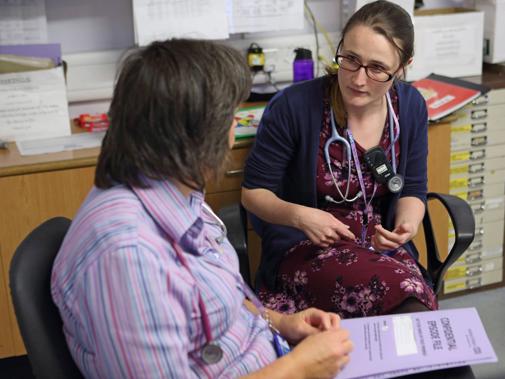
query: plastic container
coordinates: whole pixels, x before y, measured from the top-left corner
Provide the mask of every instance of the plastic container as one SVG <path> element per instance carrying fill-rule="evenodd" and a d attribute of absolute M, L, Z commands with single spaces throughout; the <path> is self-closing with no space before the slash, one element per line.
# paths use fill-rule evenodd
<path fill-rule="evenodd" d="M 293 82 L 296 82 L 313 79 L 314 77 L 314 63 L 312 59 L 312 51 L 304 48 L 298 48 L 294 50 L 295 54 L 295 58 L 293 62 Z"/>

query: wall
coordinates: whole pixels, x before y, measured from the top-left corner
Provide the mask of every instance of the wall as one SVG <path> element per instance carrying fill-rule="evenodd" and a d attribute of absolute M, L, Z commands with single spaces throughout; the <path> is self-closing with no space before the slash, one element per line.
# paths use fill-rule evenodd
<path fill-rule="evenodd" d="M 132 0 L 46 0 L 49 42 L 61 42 L 64 58 L 68 64 L 68 93 L 71 117 L 83 112 L 105 111 L 112 93 L 114 78 L 118 62 L 126 50 L 134 47 Z M 273 77 L 276 82 L 290 81 L 292 77 L 293 50 L 297 47 L 305 47 L 311 49 L 314 54 L 316 45 L 311 23 L 305 20 L 304 29 L 284 32 L 266 33 L 246 33 L 232 36 L 225 42 L 245 52 L 252 41 L 258 43 L 265 49 L 266 67 L 274 67 Z M 321 34 L 319 35 L 320 53 L 330 60 L 341 29 L 340 20 L 340 1 L 332 0 L 307 0 L 318 22 L 330 33 L 332 46 L 329 46 Z M 425 8 L 445 6 L 472 6 L 474 0 L 424 0 Z M 266 82 L 266 76 L 259 75 L 255 79 L 256 85 Z M 323 65 L 319 66 L 319 73 L 323 72 Z"/>

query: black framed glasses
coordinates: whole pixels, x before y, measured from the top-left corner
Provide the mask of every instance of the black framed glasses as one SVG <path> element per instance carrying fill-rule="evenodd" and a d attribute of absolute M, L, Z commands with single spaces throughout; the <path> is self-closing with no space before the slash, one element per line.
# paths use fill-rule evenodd
<path fill-rule="evenodd" d="M 387 82 L 393 79 L 394 75 L 386 71 L 382 68 L 373 64 L 369 65 L 364 65 L 357 59 L 355 57 L 342 55 L 338 55 L 335 57 L 336 63 L 340 66 L 338 67 L 348 71 L 355 72 L 359 70 L 363 67 L 367 76 L 371 79 L 378 82 Z"/>

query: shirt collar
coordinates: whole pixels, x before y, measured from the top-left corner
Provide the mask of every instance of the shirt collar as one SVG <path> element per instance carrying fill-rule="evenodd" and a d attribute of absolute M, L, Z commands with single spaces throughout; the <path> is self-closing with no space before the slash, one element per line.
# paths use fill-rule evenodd
<path fill-rule="evenodd" d="M 133 190 L 145 208 L 152 218 L 165 233 L 185 249 L 194 250 L 202 236 L 203 222 L 201 215 L 204 196 L 202 192 L 194 191 L 187 197 L 182 194 L 172 181 L 168 180 L 159 180 L 143 179 L 149 187 L 145 188 L 134 187 Z"/>

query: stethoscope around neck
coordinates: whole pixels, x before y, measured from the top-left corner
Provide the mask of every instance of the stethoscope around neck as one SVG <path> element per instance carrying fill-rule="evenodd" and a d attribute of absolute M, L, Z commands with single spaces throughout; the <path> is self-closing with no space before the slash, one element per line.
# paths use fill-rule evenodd
<path fill-rule="evenodd" d="M 351 145 L 348 140 L 340 135 L 337 130 L 333 108 L 330 108 L 331 135 L 324 145 L 324 154 L 325 160 L 330 172 L 332 181 L 341 199 L 342 200 L 337 200 L 327 195 L 325 200 L 339 204 L 347 202 L 353 202 L 362 196 L 364 189 L 360 190 L 354 197 L 349 198 L 350 183 L 352 154 L 351 149 Z M 347 159 L 347 167 L 348 169 L 345 190 L 343 193 L 338 184 L 333 171 L 329 151 L 330 144 L 337 142 L 341 144 L 344 149 L 344 159 Z M 393 169 L 395 175 L 397 170 L 396 166 L 395 143 L 399 136 L 400 131 L 398 119 L 393 108 L 391 98 L 388 91 L 386 94 L 386 99 L 388 110 L 390 137 L 391 156 Z M 359 161 L 354 163 L 359 166 Z"/>

